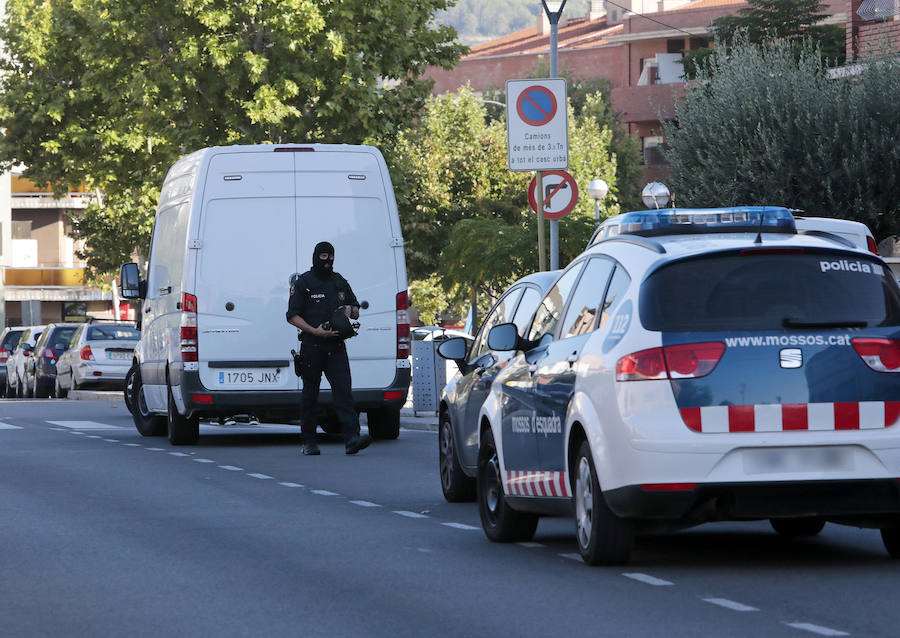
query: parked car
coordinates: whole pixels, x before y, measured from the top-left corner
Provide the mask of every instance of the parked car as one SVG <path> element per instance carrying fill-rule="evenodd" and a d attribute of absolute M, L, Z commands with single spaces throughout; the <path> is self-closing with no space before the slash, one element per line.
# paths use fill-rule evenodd
<path fill-rule="evenodd" d="M 68 347 L 59 358 L 56 369 L 53 391 L 54 397 L 65 398 L 70 390 L 88 387 L 99 388 L 122 389 L 134 355 L 134 349 L 140 338 L 141 333 L 132 324 L 92 322 L 78 327 L 71 336 Z"/>
<path fill-rule="evenodd" d="M 29 326 L 24 330 L 19 342 L 6 362 L 7 374 L 7 396 L 15 396 L 23 399 L 25 386 L 24 380 L 26 359 L 31 355 L 36 341 L 45 329 L 45 325 Z"/>
<path fill-rule="evenodd" d="M 863 223 L 844 219 L 817 217 L 804 217 L 794 215 L 795 223 L 798 233 L 812 235 L 828 233 L 842 238 L 851 244 L 855 249 L 868 251 L 874 254 L 878 254 L 877 246 L 871 230 Z"/>
<path fill-rule="evenodd" d="M 439 465 L 443 495 L 448 502 L 471 501 L 475 499 L 478 448 L 477 415 L 489 391 L 492 380 L 510 357 L 512 353 L 501 353 L 490 350 L 487 343 L 487 333 L 493 326 L 507 322 L 515 323 L 521 333 L 526 329 L 541 299 L 558 276 L 559 271 L 533 273 L 518 280 L 505 292 L 487 315 L 473 341 L 458 337 L 447 339 L 438 348 L 439 355 L 456 363 L 460 373 L 449 380 L 442 394 L 439 410 Z"/>
<path fill-rule="evenodd" d="M 6 365 L 9 358 L 18 344 L 26 327 L 18 327 L 6 327 L 0 335 L 0 397 L 5 397 L 8 395 L 7 388 L 7 369 Z"/>
<path fill-rule="evenodd" d="M 73 335 L 81 324 L 71 323 L 50 323 L 36 341 L 32 352 L 25 362 L 24 386 L 23 390 L 25 397 L 48 398 L 53 394 L 57 372 L 57 362 L 60 355 L 66 350 Z"/>

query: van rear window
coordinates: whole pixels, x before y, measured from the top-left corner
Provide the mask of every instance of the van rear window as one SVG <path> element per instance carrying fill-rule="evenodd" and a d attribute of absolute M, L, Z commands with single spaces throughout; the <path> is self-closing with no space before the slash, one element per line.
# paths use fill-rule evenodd
<path fill-rule="evenodd" d="M 782 329 L 793 327 L 900 326 L 900 291 L 889 270 L 859 254 L 819 253 L 798 254 L 713 255 L 674 262 L 655 271 L 643 283 L 640 294 L 640 321 L 649 330 L 682 332 Z"/>

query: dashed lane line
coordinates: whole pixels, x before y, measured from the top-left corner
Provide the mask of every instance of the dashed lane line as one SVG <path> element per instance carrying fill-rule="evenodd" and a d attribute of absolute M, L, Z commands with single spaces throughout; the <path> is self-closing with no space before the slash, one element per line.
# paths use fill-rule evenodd
<path fill-rule="evenodd" d="M 135 443 L 123 443 L 123 446 L 132 447 L 143 447 L 139 444 Z"/>
<path fill-rule="evenodd" d="M 180 457 L 186 457 L 190 456 L 189 454 L 180 452 L 169 452 L 168 454 L 173 456 Z"/>
<path fill-rule="evenodd" d="M 316 494 L 322 496 L 338 496 L 339 494 L 331 491 L 318 489 L 311 490 L 312 494 Z"/>
<path fill-rule="evenodd" d="M 268 475 L 257 473 L 248 473 L 247 475 L 254 478 L 258 479 L 263 480 L 273 479 L 273 477 Z"/>
<path fill-rule="evenodd" d="M 523 547 L 530 548 L 540 548 L 545 547 L 545 545 L 541 543 L 535 542 L 519 542 L 518 545 Z"/>
<path fill-rule="evenodd" d="M 362 500 L 351 500 L 350 503 L 363 507 L 368 508 L 374 508 L 381 507 L 381 505 L 368 501 Z"/>
<path fill-rule="evenodd" d="M 121 427 L 92 421 L 47 421 L 47 423 L 74 430 L 121 430 Z"/>
<path fill-rule="evenodd" d="M 400 510 L 401 511 L 393 511 L 393 513 L 402 516 L 409 518 L 418 519 L 425 519 L 429 518 L 429 516 L 415 512 L 408 511 L 404 511 Z"/>
<path fill-rule="evenodd" d="M 76 430 L 72 430 L 68 433 L 75 435 L 84 435 L 84 433 L 80 431 Z"/>
<path fill-rule="evenodd" d="M 104 438 L 103 441 L 108 442 L 114 443 L 118 443 L 121 441 L 118 439 L 114 439 Z"/>
<path fill-rule="evenodd" d="M 86 435 L 85 438 L 94 439 L 99 439 L 103 438 L 102 436 L 98 435 Z"/>
<path fill-rule="evenodd" d="M 149 448 L 144 448 L 148 451 L 164 451 L 164 448 L 151 447 Z"/>
<path fill-rule="evenodd" d="M 441 525 L 457 529 L 466 530 L 477 530 L 481 528 L 465 524 L 453 522 L 445 522 L 440 524 Z"/>
<path fill-rule="evenodd" d="M 628 578 L 654 586 L 673 586 L 672 582 L 641 573 L 623 573 L 622 575 Z"/>
<path fill-rule="evenodd" d="M 215 463 L 215 461 L 210 459 L 202 458 L 196 458 L 192 459 L 192 461 L 200 463 Z"/>
<path fill-rule="evenodd" d="M 220 465 L 216 467 L 229 471 L 243 471 L 243 468 L 231 465 Z"/>
<path fill-rule="evenodd" d="M 759 611 L 758 608 L 727 599 L 721 598 L 703 598 L 704 601 L 712 604 L 736 611 L 742 612 Z"/>
<path fill-rule="evenodd" d="M 305 486 L 304 485 L 291 482 L 279 482 L 278 484 L 285 487 L 294 488 L 302 488 Z"/>
<path fill-rule="evenodd" d="M 851 635 L 846 632 L 804 622 L 795 622 L 791 623 L 784 623 L 793 628 L 810 632 L 823 636 L 846 636 Z"/>

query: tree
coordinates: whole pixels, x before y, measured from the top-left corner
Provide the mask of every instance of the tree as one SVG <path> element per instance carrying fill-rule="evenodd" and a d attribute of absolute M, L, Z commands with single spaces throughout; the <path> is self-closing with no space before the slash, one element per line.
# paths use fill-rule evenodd
<path fill-rule="evenodd" d="M 712 56 L 709 69 L 700 72 L 697 83 L 687 86 L 684 101 L 676 105 L 675 120 L 664 124 L 670 150 L 664 151 L 672 169 L 671 186 L 682 204 L 690 206 L 722 206 L 742 204 L 772 204 L 801 209 L 809 215 L 848 218 L 866 223 L 879 238 L 897 231 L 900 184 L 900 150 L 895 141 L 900 138 L 900 62 L 889 56 L 867 60 L 860 76 L 848 79 L 829 79 L 817 51 L 806 51 L 797 56 L 788 41 L 757 46 L 739 38 L 728 55 L 719 50 Z"/>
<path fill-rule="evenodd" d="M 845 57 L 845 34 L 842 26 L 821 24 L 829 15 L 823 12 L 822 0 L 747 0 L 749 6 L 739 10 L 736 15 L 724 16 L 713 20 L 713 28 L 718 45 L 728 47 L 740 33 L 750 42 L 758 44 L 771 41 L 784 40 L 794 43 L 799 49 L 805 47 L 818 48 L 824 61 L 833 67 L 844 63 Z M 686 52 L 682 61 L 687 78 L 695 78 L 699 69 L 708 63 L 711 49 L 705 47 Z"/>
<path fill-rule="evenodd" d="M 136 243 L 146 252 L 155 200 L 167 167 L 181 154 L 209 145 L 272 142 L 361 142 L 372 139 L 387 145 L 421 108 L 431 84 L 419 78 L 429 64 L 450 68 L 464 50 L 451 27 L 436 27 L 431 20 L 435 11 L 447 8 L 453 0 L 396 0 L 372 3 L 367 0 L 268 0 L 264 2 L 219 3 L 212 0 L 151 0 L 140 4 L 106 0 L 10 0 L 0 36 L 7 48 L 0 91 L 0 125 L 8 133 L 0 139 L 0 165 L 26 164 L 28 178 L 61 191 L 82 184 L 103 194 L 104 206 L 93 205 L 75 219 L 76 236 L 85 240 L 89 270 L 98 276 L 129 256 Z M 130 241 L 108 241 L 121 236 Z"/>

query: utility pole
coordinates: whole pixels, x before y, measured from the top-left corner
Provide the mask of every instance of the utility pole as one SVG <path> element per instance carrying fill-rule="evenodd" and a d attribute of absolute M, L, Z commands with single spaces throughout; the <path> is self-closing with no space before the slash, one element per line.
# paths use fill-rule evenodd
<path fill-rule="evenodd" d="M 567 0 L 562 0 L 557 11 L 551 11 L 546 0 L 541 0 L 544 11 L 550 21 L 550 78 L 558 78 L 558 62 L 557 58 L 558 38 L 558 23 Z M 559 222 L 555 219 L 550 219 L 550 269 L 556 271 L 559 267 Z M 539 207 L 540 214 L 538 214 L 539 223 L 543 229 L 543 208 Z M 542 176 L 538 171 L 538 187 L 541 188 Z M 567 104 L 560 107 L 567 108 Z"/>

